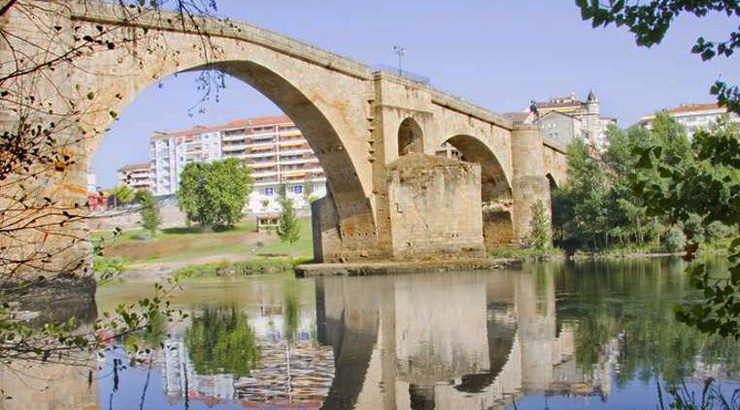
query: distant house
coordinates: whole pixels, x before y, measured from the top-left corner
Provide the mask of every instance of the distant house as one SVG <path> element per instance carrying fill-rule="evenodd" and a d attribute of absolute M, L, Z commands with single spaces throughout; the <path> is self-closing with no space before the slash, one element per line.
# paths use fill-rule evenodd
<path fill-rule="evenodd" d="M 129 187 L 134 190 L 152 190 L 152 186 L 151 167 L 150 163 L 146 162 L 144 163 L 126 164 L 118 170 L 118 181 L 119 185 L 124 185 Z"/>
<path fill-rule="evenodd" d="M 691 140 L 694 134 L 700 130 L 707 130 L 711 125 L 716 123 L 722 118 L 734 123 L 740 123 L 740 116 L 734 113 L 728 113 L 726 107 L 721 107 L 715 103 L 707 104 L 687 104 L 676 107 L 660 110 L 668 114 L 686 127 L 687 135 Z M 651 130 L 655 118 L 655 114 L 642 117 L 639 124 Z"/>
<path fill-rule="evenodd" d="M 507 113 L 503 115 L 515 123 L 531 122 L 538 120 L 542 127 L 545 140 L 561 147 L 564 147 L 577 138 L 585 142 L 595 151 L 603 151 L 609 143 L 605 132 L 610 124 L 617 124 L 617 119 L 600 115 L 600 103 L 594 92 L 590 91 L 585 101 L 580 100 L 574 93 L 566 97 L 555 97 L 547 101 L 535 102 L 527 111 Z M 539 117 L 534 119 L 534 111 Z"/>

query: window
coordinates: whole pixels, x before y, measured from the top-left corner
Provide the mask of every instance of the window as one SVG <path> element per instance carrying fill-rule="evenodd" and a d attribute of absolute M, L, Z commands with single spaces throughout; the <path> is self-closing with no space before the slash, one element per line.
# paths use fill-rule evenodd
<path fill-rule="evenodd" d="M 303 192 L 303 186 L 301 185 L 297 185 L 293 187 L 293 192 L 297 194 L 302 194 Z"/>

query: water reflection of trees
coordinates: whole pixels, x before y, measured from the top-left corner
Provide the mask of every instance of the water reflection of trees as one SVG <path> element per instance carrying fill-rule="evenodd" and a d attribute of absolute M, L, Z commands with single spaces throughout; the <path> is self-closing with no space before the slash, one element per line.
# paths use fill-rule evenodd
<path fill-rule="evenodd" d="M 604 348 L 612 341 L 617 341 L 619 370 L 616 374 L 616 384 L 622 386 L 636 378 L 645 382 L 661 376 L 667 383 L 677 383 L 684 379 L 701 375 L 719 377 L 736 378 L 740 373 L 740 344 L 732 340 L 706 337 L 694 329 L 677 322 L 674 318 L 673 307 L 691 290 L 683 271 L 684 263 L 678 259 L 655 259 L 649 260 L 599 261 L 581 262 L 574 264 L 544 264 L 556 277 L 558 300 L 558 322 L 577 322 L 576 343 L 576 360 L 584 371 L 589 372 L 604 360 Z"/>
<path fill-rule="evenodd" d="M 249 376 L 259 357 L 259 347 L 256 342 L 256 336 L 254 331 L 249 325 L 247 315 L 234 307 L 223 308 L 205 307 L 200 314 L 192 319 L 192 325 L 185 331 L 184 340 L 196 373 L 205 375 L 223 373 L 229 373 L 238 377 Z"/>

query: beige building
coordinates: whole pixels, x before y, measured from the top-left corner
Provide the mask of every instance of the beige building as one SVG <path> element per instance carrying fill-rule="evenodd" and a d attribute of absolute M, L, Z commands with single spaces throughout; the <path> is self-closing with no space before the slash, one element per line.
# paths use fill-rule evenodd
<path fill-rule="evenodd" d="M 128 164 L 118 169 L 118 185 L 125 185 L 135 190 L 152 190 L 151 166 L 149 162 L 144 163 Z"/>
<path fill-rule="evenodd" d="M 597 149 L 602 151 L 608 144 L 606 132 L 609 125 L 618 123 L 615 118 L 600 116 L 600 103 L 594 92 L 590 91 L 585 101 L 580 100 L 574 93 L 567 97 L 556 97 L 544 102 L 535 103 L 544 127 L 545 137 L 564 142 L 568 138 L 582 138 Z M 547 115 L 553 112 L 564 114 L 572 118 L 567 125 L 563 124 L 563 117 Z"/>
<path fill-rule="evenodd" d="M 724 118 L 730 122 L 736 123 L 740 123 L 740 116 L 734 113 L 728 113 L 726 107 L 721 107 L 714 103 L 708 104 L 689 104 L 663 110 L 685 127 L 687 132 L 687 136 L 691 139 L 698 130 L 707 130 L 711 125 L 716 124 L 719 120 Z M 655 118 L 655 114 L 641 117 L 640 124 L 648 129 L 652 128 L 652 124 Z"/>
<path fill-rule="evenodd" d="M 285 187 L 286 195 L 299 208 L 307 207 L 310 200 L 322 197 L 326 194 L 326 178 L 317 158 L 301 132 L 287 116 L 271 116 L 236 120 L 220 127 L 222 157 L 227 158 L 243 158 L 252 171 L 252 176 L 255 181 L 254 189 L 248 204 L 249 209 L 255 212 L 274 212 L 280 210 L 279 197 L 281 185 Z"/>

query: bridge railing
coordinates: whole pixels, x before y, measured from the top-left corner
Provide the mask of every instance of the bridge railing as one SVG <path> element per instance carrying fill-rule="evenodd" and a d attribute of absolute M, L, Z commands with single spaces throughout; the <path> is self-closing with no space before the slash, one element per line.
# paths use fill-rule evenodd
<path fill-rule="evenodd" d="M 405 70 L 399 70 L 399 68 L 383 64 L 376 64 L 371 66 L 371 70 L 374 72 L 379 71 L 385 72 L 408 79 L 409 80 L 420 83 L 426 85 L 430 85 L 431 81 L 429 77 L 426 77 L 417 73 Z"/>

